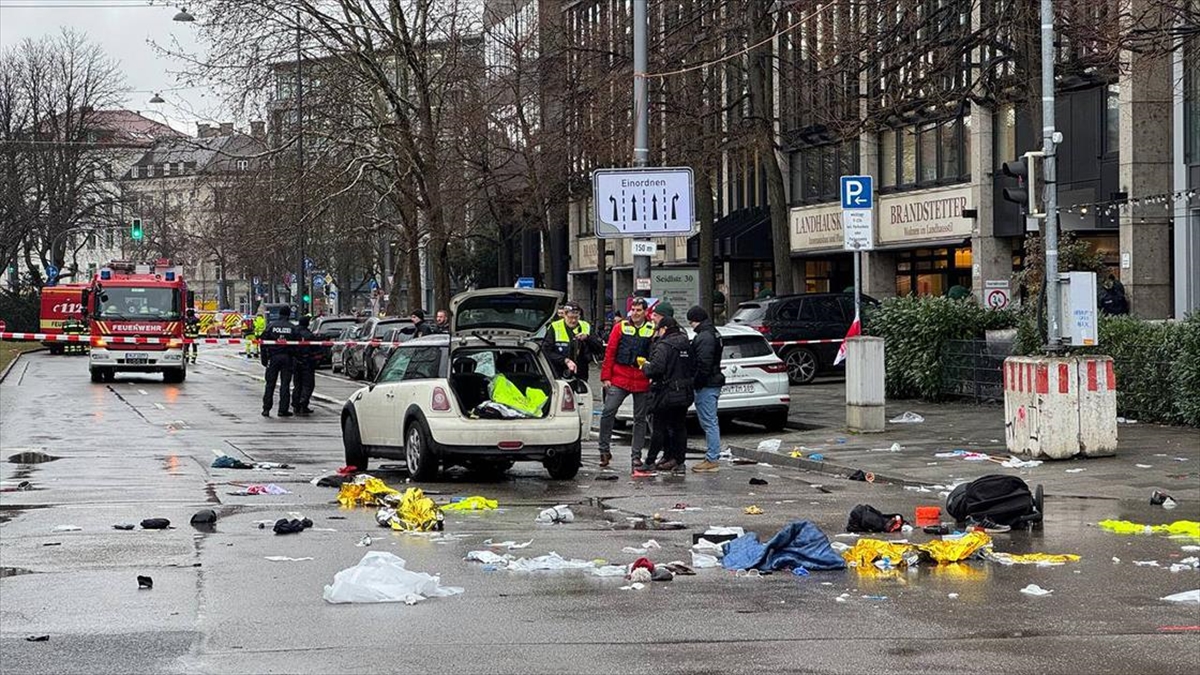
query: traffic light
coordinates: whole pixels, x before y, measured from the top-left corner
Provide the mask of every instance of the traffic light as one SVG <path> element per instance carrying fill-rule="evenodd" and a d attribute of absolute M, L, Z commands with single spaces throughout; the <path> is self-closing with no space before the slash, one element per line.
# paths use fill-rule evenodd
<path fill-rule="evenodd" d="M 1003 187 L 1002 196 L 1004 200 L 1022 205 L 1027 215 L 1035 217 L 1040 217 L 1044 216 L 1039 207 L 1037 191 L 1037 173 L 1036 158 L 1044 156 L 1042 152 L 1028 152 L 1018 159 L 1005 162 L 1002 167 L 1003 174 L 1008 177 L 1018 179 L 1015 187 Z"/>
<path fill-rule="evenodd" d="M 144 232 L 141 219 L 139 218 L 133 218 L 131 226 L 131 238 L 135 241 L 141 241 L 144 237 Z"/>
<path fill-rule="evenodd" d="M 305 293 L 302 297 L 303 302 L 306 304 L 311 304 L 311 295 L 307 293 Z"/>

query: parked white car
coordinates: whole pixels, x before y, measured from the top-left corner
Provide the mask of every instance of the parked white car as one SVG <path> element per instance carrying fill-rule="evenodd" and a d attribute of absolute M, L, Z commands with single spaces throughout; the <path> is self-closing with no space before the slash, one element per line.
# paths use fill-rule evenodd
<path fill-rule="evenodd" d="M 573 479 L 581 464 L 581 439 L 586 437 L 591 417 L 591 394 L 575 394 L 570 383 L 555 379 L 550 365 L 531 336 L 555 317 L 562 295 L 551 290 L 499 288 L 465 292 L 451 299 L 451 332 L 415 339 L 399 345 L 381 368 L 374 382 L 351 395 L 342 410 L 341 424 L 346 464 L 365 470 L 371 457 L 403 459 L 413 479 L 434 478 L 440 467 L 459 465 L 500 472 L 523 460 L 542 462 L 554 480 Z M 546 399 L 529 417 L 515 415 L 514 409 L 492 402 L 491 389 L 503 377 L 525 394 L 535 390 Z"/>
<path fill-rule="evenodd" d="M 739 419 L 764 425 L 770 431 L 781 431 L 787 422 L 790 399 L 787 365 L 779 358 L 762 334 L 750 327 L 732 325 L 717 327 L 723 343 L 722 368 L 726 380 L 718 402 L 718 416 L 723 419 Z M 618 411 L 617 420 L 627 422 L 632 420 L 632 398 L 628 397 Z M 690 340 L 695 334 L 690 328 L 685 330 Z M 694 406 L 688 409 L 688 416 L 695 416 Z"/>

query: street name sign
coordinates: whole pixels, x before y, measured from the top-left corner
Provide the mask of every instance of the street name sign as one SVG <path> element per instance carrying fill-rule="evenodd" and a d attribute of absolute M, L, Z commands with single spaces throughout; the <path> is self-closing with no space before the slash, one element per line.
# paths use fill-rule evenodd
<path fill-rule="evenodd" d="M 691 236 L 695 232 L 692 170 L 687 167 L 656 167 L 652 168 L 600 169 L 593 171 L 594 231 L 599 238 L 628 238 L 654 236 Z"/>

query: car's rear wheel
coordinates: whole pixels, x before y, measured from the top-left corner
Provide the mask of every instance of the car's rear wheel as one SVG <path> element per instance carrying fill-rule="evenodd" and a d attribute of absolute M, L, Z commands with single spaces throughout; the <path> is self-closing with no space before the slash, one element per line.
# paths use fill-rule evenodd
<path fill-rule="evenodd" d="M 369 458 L 362 444 L 357 419 L 351 414 L 346 414 L 342 421 L 342 436 L 346 465 L 354 467 L 360 471 L 368 470 Z"/>
<path fill-rule="evenodd" d="M 572 480 L 577 474 L 581 465 L 581 448 L 577 442 L 567 450 L 546 458 L 543 464 L 553 480 Z"/>
<path fill-rule="evenodd" d="M 788 413 L 786 410 L 775 412 L 767 413 L 759 417 L 758 421 L 764 425 L 768 431 L 775 432 L 782 431 L 786 426 L 788 419 Z"/>
<path fill-rule="evenodd" d="M 414 419 L 409 422 L 405 436 L 405 454 L 407 470 L 411 478 L 415 480 L 429 480 L 436 476 L 438 469 L 437 459 L 434 455 L 429 434 L 423 421 L 419 419 Z"/>
<path fill-rule="evenodd" d="M 348 377 L 354 380 L 362 380 L 361 372 L 355 364 L 354 358 L 352 356 L 348 356 L 345 363 L 345 371 Z"/>
<path fill-rule="evenodd" d="M 811 383 L 817 375 L 818 367 L 816 356 L 812 351 L 804 348 L 797 348 L 786 353 L 784 359 L 788 372 L 789 382 L 794 385 Z"/>

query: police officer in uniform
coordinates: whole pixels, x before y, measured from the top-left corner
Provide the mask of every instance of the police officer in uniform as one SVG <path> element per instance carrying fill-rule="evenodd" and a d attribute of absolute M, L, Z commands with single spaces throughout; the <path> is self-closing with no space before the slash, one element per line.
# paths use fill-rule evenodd
<path fill-rule="evenodd" d="M 262 344 L 260 346 L 262 363 L 266 366 L 265 378 L 266 382 L 263 398 L 262 417 L 269 417 L 273 404 L 274 390 L 278 379 L 280 388 L 280 399 L 278 415 L 282 417 L 290 417 L 294 414 L 288 410 L 291 401 L 290 390 L 293 368 L 293 355 L 296 345 L 278 345 L 269 343 L 276 340 L 297 340 L 297 328 L 290 323 L 290 307 L 285 306 L 280 309 L 279 319 L 266 325 L 261 335 Z"/>
<path fill-rule="evenodd" d="M 185 361 L 190 351 L 190 359 L 191 363 L 196 364 L 198 353 L 198 344 L 194 341 L 200 337 L 200 321 L 193 308 L 188 308 L 186 314 L 184 325 L 184 336 L 192 341 L 185 345 Z"/>
<path fill-rule="evenodd" d="M 578 304 L 569 301 L 563 305 L 563 317 L 552 322 L 542 341 L 542 350 L 554 369 L 555 376 L 560 379 L 571 379 L 573 389 L 579 394 L 587 391 L 586 385 L 589 375 L 589 362 L 604 350 L 604 344 L 599 338 L 591 334 L 591 328 L 588 322 L 581 320 L 581 309 Z"/>
<path fill-rule="evenodd" d="M 292 410 L 299 415 L 308 415 L 313 413 L 309 405 L 315 385 L 315 371 L 317 362 L 320 357 L 320 345 L 297 345 L 293 348 L 293 379 Z M 300 318 L 296 339 L 314 341 L 319 339 L 309 328 L 311 319 L 308 315 Z"/>

